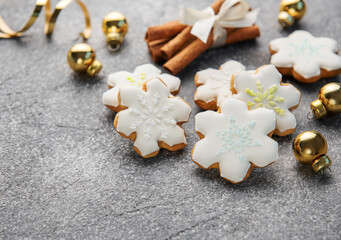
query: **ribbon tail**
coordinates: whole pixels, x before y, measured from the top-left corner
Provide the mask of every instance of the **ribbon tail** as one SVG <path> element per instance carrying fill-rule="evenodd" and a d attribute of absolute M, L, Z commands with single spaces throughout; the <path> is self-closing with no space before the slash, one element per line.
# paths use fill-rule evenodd
<path fill-rule="evenodd" d="M 237 28 L 248 27 L 252 26 L 256 22 L 259 11 L 259 9 L 255 9 L 255 10 L 248 12 L 245 16 L 245 17 L 239 20 L 235 20 L 231 21 L 227 20 L 220 20 L 219 23 L 222 27 L 232 27 Z"/>
<path fill-rule="evenodd" d="M 242 19 L 249 11 L 249 5 L 246 1 L 242 0 L 238 0 L 236 4 L 227 9 L 228 8 L 225 8 L 220 10 L 218 14 L 218 18 L 224 21 L 232 21 Z"/>
<path fill-rule="evenodd" d="M 225 45 L 225 43 L 227 36 L 227 31 L 222 27 L 218 25 L 214 27 L 213 32 L 214 44 L 213 42 L 212 48 L 219 47 Z"/>
<path fill-rule="evenodd" d="M 201 11 L 189 8 L 187 8 L 183 6 L 180 7 L 180 8 L 178 21 L 183 24 L 189 25 L 193 26 L 195 23 L 201 19 L 209 18 L 211 15 L 208 11 L 208 10 Z"/>
<path fill-rule="evenodd" d="M 238 0 L 225 0 L 220 9 L 217 15 L 220 17 L 218 18 L 220 18 L 226 14 L 228 14 L 236 5 L 238 6 L 242 5 L 244 8 L 246 3 L 247 7 L 247 11 L 249 8 L 248 4 L 244 1 Z M 240 7 L 238 7 L 238 12 L 240 12 Z"/>
<path fill-rule="evenodd" d="M 211 17 L 209 18 L 197 21 L 193 26 L 191 30 L 191 34 L 195 36 L 201 40 L 202 42 L 207 43 L 207 40 L 210 34 L 210 33 L 215 21 L 215 17 Z"/>

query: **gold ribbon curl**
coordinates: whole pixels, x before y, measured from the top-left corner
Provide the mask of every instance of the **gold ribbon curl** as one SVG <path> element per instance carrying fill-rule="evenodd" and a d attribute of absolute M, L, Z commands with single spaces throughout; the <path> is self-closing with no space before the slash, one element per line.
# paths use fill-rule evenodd
<path fill-rule="evenodd" d="M 8 26 L 0 15 L 0 32 L 0 38 L 8 38 L 19 37 L 32 26 L 38 17 L 42 10 L 45 6 L 45 20 L 44 31 L 46 35 L 52 35 L 56 21 L 60 12 L 72 2 L 75 1 L 80 7 L 83 12 L 85 20 L 85 27 L 84 31 L 79 34 L 86 40 L 91 36 L 92 29 L 91 31 L 90 15 L 84 3 L 80 0 L 61 0 L 57 3 L 56 7 L 52 13 L 51 8 L 50 0 L 37 0 L 36 5 L 29 19 L 26 23 L 20 30 L 16 31 L 13 30 Z"/>

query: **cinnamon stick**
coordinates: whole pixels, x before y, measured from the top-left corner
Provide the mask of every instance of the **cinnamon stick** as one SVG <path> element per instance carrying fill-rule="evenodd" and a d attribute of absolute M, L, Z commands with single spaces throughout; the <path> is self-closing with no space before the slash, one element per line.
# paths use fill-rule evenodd
<path fill-rule="evenodd" d="M 172 37 L 176 35 L 184 29 L 187 25 L 182 24 L 177 21 L 170 21 L 172 22 L 168 22 L 162 25 L 160 25 L 148 27 L 145 37 L 145 41 L 147 42 L 156 40 L 168 38 Z"/>
<path fill-rule="evenodd" d="M 260 31 L 258 26 L 256 25 L 254 25 L 250 27 L 231 29 L 227 29 L 228 34 L 225 43 L 226 45 L 229 44 L 245 41 L 249 40 L 254 39 L 260 36 Z"/>
<path fill-rule="evenodd" d="M 147 43 L 149 51 L 152 57 L 152 60 L 155 62 L 162 62 L 160 61 L 164 60 L 161 56 L 161 51 L 160 51 L 162 47 L 166 43 L 171 39 L 168 38 L 164 38 L 166 39 L 162 39 L 151 41 Z"/>
<path fill-rule="evenodd" d="M 163 66 L 166 69 L 174 75 L 175 75 L 185 68 L 188 65 L 201 54 L 209 48 L 213 43 L 213 31 L 211 31 L 209 38 L 206 44 L 201 41 L 200 39 L 196 39 L 189 44 L 188 46 L 183 49 L 177 54 L 165 63 Z M 260 36 L 260 32 L 258 27 L 259 26 L 255 25 L 250 27 L 231 29 L 227 29 L 228 34 L 225 43 L 228 44 L 244 41 L 256 38 L 256 37 Z"/>
<path fill-rule="evenodd" d="M 182 50 L 169 60 L 162 66 L 175 76 L 178 73 L 183 69 L 195 59 L 202 53 L 208 49 L 213 43 L 213 35 L 212 30 L 206 44 L 199 39 L 197 38 L 190 43 L 187 47 Z"/>
<path fill-rule="evenodd" d="M 191 27 L 189 26 L 185 28 L 176 36 L 167 43 L 160 49 L 161 57 L 166 60 L 170 59 L 172 57 L 180 50 L 191 42 L 196 38 L 195 36 L 191 34 Z"/>
<path fill-rule="evenodd" d="M 192 42 L 195 38 L 190 32 L 191 32 L 192 26 L 186 26 L 181 32 L 161 48 L 161 53 L 163 58 L 166 60 L 170 59 L 172 57 L 187 45 Z M 216 0 L 211 6 L 211 7 L 216 15 L 219 11 L 221 6 L 224 2 L 226 0 Z"/>

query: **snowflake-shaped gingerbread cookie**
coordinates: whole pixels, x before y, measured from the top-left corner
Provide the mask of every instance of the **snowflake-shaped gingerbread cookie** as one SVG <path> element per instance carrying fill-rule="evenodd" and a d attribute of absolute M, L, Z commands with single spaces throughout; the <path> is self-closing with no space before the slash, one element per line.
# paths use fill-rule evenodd
<path fill-rule="evenodd" d="M 233 97 L 228 97 L 221 105 L 217 112 L 211 111 L 207 111 L 200 113 L 195 116 L 195 128 L 201 140 L 196 143 L 192 152 L 192 159 L 196 164 L 205 169 L 218 168 L 222 177 L 233 183 L 238 183 L 245 180 L 249 175 L 253 167 L 264 167 L 272 163 L 278 159 L 278 144 L 270 136 L 275 129 L 276 121 L 276 116 L 274 112 L 265 108 L 260 108 L 250 111 L 248 109 L 247 104 Z"/>
<path fill-rule="evenodd" d="M 119 87 L 119 99 L 120 103 L 125 110 L 121 110 L 115 117 L 114 126 L 119 134 L 134 141 L 134 148 L 138 154 L 145 158 L 152 157 L 158 154 L 161 147 L 173 151 L 178 150 L 186 146 L 185 130 L 181 128 L 181 124 L 188 121 L 191 111 L 191 106 L 182 99 L 171 95 L 168 88 L 160 78 L 154 78 L 143 83 L 142 88 L 132 87 Z"/>
<path fill-rule="evenodd" d="M 109 90 L 104 93 L 102 99 L 103 104 L 114 111 L 119 112 L 122 108 L 118 101 L 118 92 L 120 87 L 130 86 L 134 86 L 142 88 L 143 83 L 152 78 L 157 77 L 161 78 L 163 82 L 167 85 L 171 94 L 175 95 L 179 92 L 180 88 L 180 84 L 181 82 L 179 78 L 168 74 L 161 74 L 161 70 L 151 64 L 144 64 L 136 67 L 133 73 L 131 73 L 124 71 L 117 72 L 109 75 L 108 78 L 108 84 Z"/>
<path fill-rule="evenodd" d="M 194 101 L 200 108 L 208 110 L 217 110 L 221 103 L 227 98 L 232 95 L 230 88 L 230 81 L 233 73 L 245 70 L 245 66 L 240 63 L 236 61 L 231 60 L 220 66 L 219 70 L 210 68 L 200 71 L 195 75 L 195 82 L 197 89 L 194 95 Z"/>
<path fill-rule="evenodd" d="M 235 97 L 247 103 L 250 110 L 262 107 L 273 110 L 276 114 L 277 118 L 276 130 L 274 134 L 281 136 L 285 136 L 294 132 L 296 127 L 296 120 L 294 115 L 291 111 L 299 105 L 301 93 L 292 84 L 284 84 L 281 82 L 282 78 L 281 74 L 279 73 L 274 65 L 267 65 L 261 67 L 254 72 L 247 72 L 245 71 L 235 74 L 231 81 L 231 89 Z"/>
<path fill-rule="evenodd" d="M 322 77 L 332 77 L 340 73 L 341 73 L 341 56 L 337 55 L 338 50 L 337 43 L 334 39 L 324 37 L 316 38 L 306 31 L 298 30 L 286 37 L 276 39 L 270 42 L 270 51 L 272 55 L 271 59 L 271 63 L 275 65 L 282 74 L 287 75 L 292 75 L 297 80 L 301 82 L 310 83 L 317 81 Z"/>

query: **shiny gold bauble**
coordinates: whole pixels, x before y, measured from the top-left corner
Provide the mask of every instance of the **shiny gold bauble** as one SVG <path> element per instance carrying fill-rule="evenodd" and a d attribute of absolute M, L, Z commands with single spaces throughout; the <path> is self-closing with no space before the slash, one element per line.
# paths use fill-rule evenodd
<path fill-rule="evenodd" d="M 293 143 L 293 152 L 297 160 L 302 163 L 310 165 L 313 169 L 317 173 L 329 168 L 332 163 L 330 159 L 327 154 L 328 149 L 328 145 L 326 140 L 320 133 L 313 131 L 305 131 L 307 132 L 300 133 L 295 139 Z"/>
<path fill-rule="evenodd" d="M 325 116 L 329 113 L 336 114 L 341 113 L 341 84 L 339 83 L 329 83 L 322 87 L 318 95 L 318 99 L 312 102 L 310 106 L 311 109 L 315 117 L 319 119 Z"/>
<path fill-rule="evenodd" d="M 95 75 L 101 70 L 102 66 L 102 65 L 96 58 L 95 52 L 91 46 L 87 44 L 83 43 L 78 43 L 69 49 L 67 56 L 67 61 L 69 65 L 74 71 L 81 72 L 85 72 L 91 76 Z"/>
<path fill-rule="evenodd" d="M 116 12 L 111 12 L 104 17 L 102 24 L 102 29 L 104 33 L 106 36 L 106 40 L 108 48 L 111 51 L 117 51 L 123 43 L 124 37 L 126 34 L 128 30 L 128 23 L 125 17 L 122 13 Z"/>
<path fill-rule="evenodd" d="M 306 11 L 306 5 L 304 1 L 302 0 L 282 0 L 280 6 L 280 13 L 278 16 L 278 20 L 282 27 L 288 27 L 292 26 L 295 22 L 296 21 L 300 20 L 304 15 Z"/>

